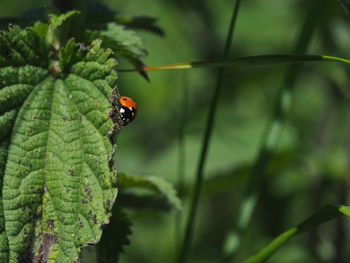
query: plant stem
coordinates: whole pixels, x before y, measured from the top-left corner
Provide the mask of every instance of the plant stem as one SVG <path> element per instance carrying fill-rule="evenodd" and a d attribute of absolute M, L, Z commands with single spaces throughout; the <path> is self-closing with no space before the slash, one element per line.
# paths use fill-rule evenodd
<path fill-rule="evenodd" d="M 223 82 L 224 69 L 220 68 L 218 73 L 217 84 L 213 92 L 212 96 L 208 115 L 206 125 L 198 167 L 197 166 L 196 181 L 194 187 L 193 198 L 191 203 L 189 215 L 185 230 L 184 239 L 181 250 L 180 249 L 178 260 L 179 263 L 186 263 L 188 258 L 188 253 L 190 248 L 197 211 L 198 203 L 201 192 L 203 182 L 204 178 L 203 172 L 207 158 L 207 154 L 209 147 L 211 136 L 214 125 L 218 99 L 219 97 Z M 223 55 L 223 59 L 227 58 L 230 52 L 232 44 L 232 40 L 234 31 L 235 24 L 237 17 L 240 4 L 241 0 L 236 0 L 234 7 L 228 32 L 224 51 Z"/>
<path fill-rule="evenodd" d="M 247 186 L 243 200 L 239 208 L 238 214 L 231 230 L 226 237 L 223 247 L 223 262 L 231 262 L 241 243 L 242 237 L 250 221 L 260 195 L 261 189 L 261 182 L 265 179 L 267 171 L 267 167 L 272 155 L 276 148 L 283 130 L 284 123 L 291 106 L 292 94 L 296 80 L 300 65 L 298 64 L 292 64 L 289 67 L 285 76 L 282 88 L 279 93 L 277 98 L 277 102 L 275 106 L 273 118 L 262 139 L 262 143 L 256 160 L 253 166 L 252 171 Z M 317 21 L 316 16 L 319 17 L 319 13 L 322 7 L 321 2 L 315 0 L 310 6 L 294 49 L 294 53 L 302 54 L 305 53 L 310 42 Z"/>
<path fill-rule="evenodd" d="M 185 187 L 185 183 L 184 179 L 186 160 L 186 149 L 185 130 L 187 123 L 187 116 L 189 108 L 188 105 L 188 96 L 189 98 L 188 89 L 188 85 L 187 72 L 182 72 L 183 79 L 182 88 L 183 97 L 182 100 L 182 109 L 179 126 L 178 149 L 179 150 L 178 154 L 178 175 L 177 179 L 178 179 L 177 183 L 178 185 L 178 192 L 180 196 L 183 196 Z"/>
<path fill-rule="evenodd" d="M 178 146 L 178 160 L 177 183 L 177 187 L 179 198 L 183 198 L 184 194 L 185 184 L 184 175 L 185 177 L 186 157 L 186 147 L 185 132 L 185 128 L 187 123 L 188 103 L 188 89 L 187 72 L 181 72 L 183 77 L 182 90 L 183 95 L 182 102 L 182 107 L 180 121 L 179 125 Z M 182 213 L 176 213 L 175 224 L 176 251 L 179 251 L 181 239 L 181 229 Z"/>

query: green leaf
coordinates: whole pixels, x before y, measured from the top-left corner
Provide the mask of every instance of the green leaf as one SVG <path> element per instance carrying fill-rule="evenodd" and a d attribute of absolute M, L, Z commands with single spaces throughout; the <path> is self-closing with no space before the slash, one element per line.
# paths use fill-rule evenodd
<path fill-rule="evenodd" d="M 179 210 L 183 209 L 182 208 L 181 201 L 176 194 L 175 190 L 171 184 L 161 178 L 153 176 L 142 177 L 134 176 L 128 176 L 123 173 L 118 173 L 118 181 L 121 191 L 132 189 L 136 189 L 151 190 L 151 191 L 161 195 L 166 198 L 167 202 L 173 207 Z"/>
<path fill-rule="evenodd" d="M 118 262 L 119 256 L 123 251 L 124 253 L 123 247 L 130 243 L 128 237 L 131 233 L 131 222 L 127 215 L 118 207 L 113 209 L 113 216 L 112 216 L 109 224 L 104 231 L 100 242 L 97 246 L 97 250 L 99 262 L 110 262 L 114 263 Z"/>
<path fill-rule="evenodd" d="M 78 32 L 77 29 L 80 25 L 79 16 L 81 12 L 73 10 L 64 14 L 58 15 L 49 15 L 50 23 L 48 29 L 47 37 L 48 43 L 54 47 L 57 50 L 65 44 L 70 35 L 74 35 L 74 33 Z"/>
<path fill-rule="evenodd" d="M 78 11 L 72 10 L 74 11 L 70 11 L 64 14 L 59 15 L 55 15 L 53 14 L 49 15 L 50 21 L 50 30 L 54 31 L 55 30 L 61 26 L 66 22 L 72 17 L 81 13 Z"/>
<path fill-rule="evenodd" d="M 137 33 L 131 30 L 124 29 L 124 26 L 118 25 L 114 23 L 109 23 L 106 30 L 100 32 L 102 36 L 105 36 L 112 40 L 114 40 L 119 49 L 120 50 L 116 49 L 116 52 L 118 52 L 122 55 L 132 55 L 137 58 L 141 58 L 147 55 L 147 51 L 145 49 L 143 41 Z"/>
<path fill-rule="evenodd" d="M 85 11 L 87 15 L 87 21 L 91 24 L 97 24 L 95 23 L 106 24 L 112 22 L 126 26 L 128 28 L 145 30 L 162 36 L 164 35 L 164 31 L 160 27 L 156 25 L 157 19 L 153 17 L 145 16 L 134 16 L 136 17 L 125 15 L 119 14 L 112 10 L 106 5 L 99 2 L 85 1 Z"/>
<path fill-rule="evenodd" d="M 118 195 L 118 203 L 121 207 L 130 209 L 139 210 L 150 210 L 163 211 L 167 212 L 173 209 L 173 207 L 169 202 L 168 200 L 163 197 L 160 198 L 159 195 L 151 195 L 147 194 L 133 193 L 125 191 L 125 192 L 121 191 Z"/>
<path fill-rule="evenodd" d="M 98 242 L 101 236 L 101 226 L 108 223 L 111 208 L 117 194 L 115 169 L 108 163 L 114 151 L 108 135 L 111 131 L 117 132 L 118 126 L 108 117 L 113 107 L 109 101 L 112 94 L 116 94 L 115 86 L 117 77 L 115 70 L 116 61 L 110 57 L 111 51 L 101 49 L 99 40 L 95 42 L 83 52 L 78 50 L 80 56 L 65 61 L 65 70 L 59 74 L 50 68 L 54 61 L 54 52 L 38 34 L 30 29 L 22 30 L 14 26 L 9 32 L 0 32 L 0 186 L 2 190 L 0 206 L 0 262 L 18 262 L 32 257 L 33 262 L 74 262 L 78 259 L 81 247 Z M 69 58 L 68 51 L 62 57 Z M 74 51 L 70 46 L 65 50 Z"/>
<path fill-rule="evenodd" d="M 33 27 L 31 29 L 36 32 L 38 36 L 44 39 L 48 37 L 49 27 L 49 25 L 45 23 L 40 22 L 36 22 L 38 23 L 35 23 Z"/>
<path fill-rule="evenodd" d="M 76 43 L 74 38 L 70 38 L 67 42 L 65 46 L 60 49 L 58 54 L 59 60 L 59 66 L 58 71 L 62 71 L 64 72 L 68 70 L 68 72 L 72 65 L 82 60 L 85 50 L 86 52 L 86 47 L 80 46 L 80 49 L 79 47 Z M 106 51 L 106 54 L 110 55 L 110 51 Z M 100 43 L 97 44 L 100 45 Z"/>
<path fill-rule="evenodd" d="M 116 15 L 114 19 L 116 23 L 121 24 L 134 29 L 140 29 L 152 32 L 161 36 L 164 36 L 164 31 L 158 26 L 154 24 L 157 22 L 157 19 L 152 17 L 144 16 L 139 16 L 133 17 L 125 15 Z"/>
<path fill-rule="evenodd" d="M 247 259 L 242 263 L 257 263 L 264 262 L 278 249 L 289 240 L 296 235 L 312 228 L 337 217 L 344 215 L 350 218 L 350 207 L 348 206 L 334 204 L 330 204 L 323 207 L 311 216 L 298 225 L 292 228 L 281 234 L 259 251 L 255 254 Z"/>
<path fill-rule="evenodd" d="M 118 25 L 114 23 L 109 23 L 106 30 L 100 31 L 86 31 L 86 40 L 87 42 L 91 41 L 95 39 L 101 39 L 103 47 L 111 48 L 116 55 L 123 57 L 127 59 L 134 65 L 139 68 L 144 66 L 143 59 L 147 54 L 144 44 L 143 40 L 133 31 L 125 29 L 124 26 Z M 147 78 L 147 77 L 144 73 L 143 76 Z"/>

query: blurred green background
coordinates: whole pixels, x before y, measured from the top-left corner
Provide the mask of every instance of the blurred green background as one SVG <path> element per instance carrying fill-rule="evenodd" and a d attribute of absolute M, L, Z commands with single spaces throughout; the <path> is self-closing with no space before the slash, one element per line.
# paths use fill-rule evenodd
<path fill-rule="evenodd" d="M 295 89 L 292 107 L 278 149 L 269 165 L 268 176 L 262 186 L 263 192 L 240 252 L 236 258 L 238 262 L 253 253 L 278 234 L 301 221 L 326 203 L 348 203 L 350 151 L 350 139 L 349 68 L 342 65 L 329 63 L 311 63 L 301 65 Z M 184 201 L 183 213 L 148 210 L 127 210 L 133 221 L 131 241 L 120 261 L 124 263 L 139 262 L 173 262 L 176 254 L 178 240 L 183 232 L 183 227 L 176 227 L 176 221 L 185 219 L 198 160 L 210 98 L 217 79 L 218 69 L 195 69 L 187 71 L 162 71 L 148 73 L 151 81 L 147 82 L 136 73 L 119 73 L 119 88 L 122 95 L 131 96 L 138 104 L 139 109 L 137 119 L 122 131 L 118 138 L 118 150 L 116 160 L 119 171 L 132 175 L 154 175 L 162 177 L 176 185 L 184 178 L 185 188 L 181 196 Z M 287 66 L 278 65 L 265 67 L 228 68 L 225 72 L 225 83 L 220 99 L 210 151 L 205 170 L 205 180 L 190 258 L 190 262 L 215 262 L 221 252 L 222 243 L 235 215 L 243 193 L 247 175 L 259 149 L 264 132 L 272 116 L 276 95 L 281 86 Z M 158 65 L 176 62 L 213 59 L 221 57 L 233 4 L 232 0 L 211 1 L 207 0 L 157 0 L 139 1 L 103 0 L 103 4 L 123 14 L 152 16 L 159 19 L 158 24 L 166 32 L 164 37 L 140 31 L 150 55 L 145 60 L 146 65 Z M 291 53 L 295 44 L 308 7 L 307 1 L 295 0 L 251 0 L 242 2 L 238 18 L 231 58 L 250 55 Z M 350 256 L 349 243 L 349 222 L 344 217 L 325 224 L 292 240 L 273 256 L 269 262 L 347 262 Z M 313 37 L 308 53 L 350 57 L 350 20 L 339 1 L 333 1 L 322 8 L 322 17 Z M 17 16 L 29 9 L 46 6 L 45 1 L 1 0 L 0 5 L 0 16 Z M 131 67 L 128 63 L 120 60 L 120 68 Z M 180 126 L 184 132 L 183 141 L 179 143 Z"/>

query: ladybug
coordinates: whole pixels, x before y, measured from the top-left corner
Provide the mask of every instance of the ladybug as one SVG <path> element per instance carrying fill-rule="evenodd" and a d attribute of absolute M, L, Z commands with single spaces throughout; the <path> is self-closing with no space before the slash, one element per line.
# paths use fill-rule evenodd
<path fill-rule="evenodd" d="M 137 105 L 130 97 L 122 96 L 119 99 L 120 109 L 119 107 L 119 112 L 121 117 L 122 123 L 123 126 L 127 126 L 129 123 L 135 119 L 137 112 Z"/>

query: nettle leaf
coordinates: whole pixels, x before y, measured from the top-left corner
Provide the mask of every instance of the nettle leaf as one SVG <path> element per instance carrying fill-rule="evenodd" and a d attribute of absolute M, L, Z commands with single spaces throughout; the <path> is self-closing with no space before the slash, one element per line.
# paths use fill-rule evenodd
<path fill-rule="evenodd" d="M 128 176 L 123 173 L 118 173 L 118 184 L 122 192 L 134 189 L 151 191 L 154 193 L 159 194 L 166 199 L 169 205 L 178 210 L 182 209 L 181 201 L 177 195 L 175 190 L 172 185 L 163 179 L 159 177 L 151 176 L 144 177 L 134 176 Z"/>
<path fill-rule="evenodd" d="M 138 58 L 143 57 L 147 55 L 147 51 L 145 49 L 143 40 L 133 31 L 125 29 L 124 26 L 118 25 L 114 23 L 109 23 L 106 30 L 102 31 L 100 35 L 105 36 L 114 41 L 118 46 L 120 50 L 116 50 L 122 55 L 132 55 Z"/>
<path fill-rule="evenodd" d="M 102 39 L 102 46 L 111 48 L 116 55 L 123 57 L 127 59 L 134 65 L 138 68 L 144 67 L 143 59 L 147 54 L 143 41 L 134 31 L 125 29 L 124 26 L 118 25 L 115 23 L 108 23 L 106 30 L 100 31 L 86 31 L 86 40 L 87 42 L 91 41 L 95 39 Z M 148 80 L 146 73 L 141 74 Z"/>
<path fill-rule="evenodd" d="M 157 19 L 153 17 L 143 16 L 138 16 L 134 17 L 125 15 L 116 15 L 114 19 L 116 23 L 124 25 L 130 28 L 136 29 L 140 29 L 152 32 L 161 36 L 164 36 L 164 32 L 160 27 L 156 25 Z"/>
<path fill-rule="evenodd" d="M 49 25 L 47 23 L 37 22 L 36 22 L 33 27 L 31 27 L 32 30 L 37 33 L 38 36 L 42 38 L 46 38 L 48 37 Z"/>
<path fill-rule="evenodd" d="M 64 60 L 62 70 L 57 70 L 57 54 L 34 30 L 14 27 L 7 32 L 0 32 L 0 186 L 2 190 L 0 206 L 0 262 L 17 262 L 31 258 L 34 262 L 74 262 L 78 260 L 81 247 L 98 242 L 101 236 L 101 226 L 108 223 L 111 209 L 117 193 L 115 170 L 109 162 L 114 150 L 109 137 L 119 130 L 118 124 L 113 122 L 109 116 L 118 119 L 117 113 L 111 114 L 112 107 L 110 97 L 116 100 L 117 92 L 115 88 L 117 75 L 114 69 L 116 61 L 110 57 L 112 51 L 100 49 L 100 41 L 96 41 L 89 47 L 81 49 L 70 40 L 58 57 Z"/>
<path fill-rule="evenodd" d="M 50 21 L 50 30 L 55 30 L 59 27 L 63 25 L 67 20 L 78 14 L 80 14 L 80 12 L 75 10 L 73 10 L 61 15 L 57 15 L 51 14 L 49 15 Z"/>
<path fill-rule="evenodd" d="M 122 252 L 124 252 L 124 246 L 129 245 L 130 242 L 128 237 L 131 233 L 131 226 L 132 224 L 128 216 L 118 207 L 113 208 L 113 215 L 111 218 L 110 223 L 106 228 L 103 233 L 101 240 L 97 246 L 97 253 L 99 262 L 111 262 L 115 263 L 118 262 L 119 257 Z"/>
<path fill-rule="evenodd" d="M 49 15 L 50 23 L 48 27 L 47 38 L 48 43 L 57 49 L 59 49 L 61 43 L 65 43 L 67 39 L 68 39 L 70 35 L 75 34 L 72 32 L 78 32 L 77 29 L 80 25 L 79 19 L 81 19 L 80 12 L 75 10 L 73 10 L 61 15 Z"/>
<path fill-rule="evenodd" d="M 82 10 L 84 10 L 87 15 L 87 22 L 93 25 L 100 24 L 105 24 L 109 22 L 114 22 L 118 24 L 124 25 L 128 28 L 145 30 L 161 36 L 165 35 L 164 32 L 160 27 L 156 25 L 157 19 L 153 17 L 145 16 L 131 16 L 123 14 L 118 13 L 108 7 L 104 4 L 100 2 L 88 1 L 83 2 Z"/>

